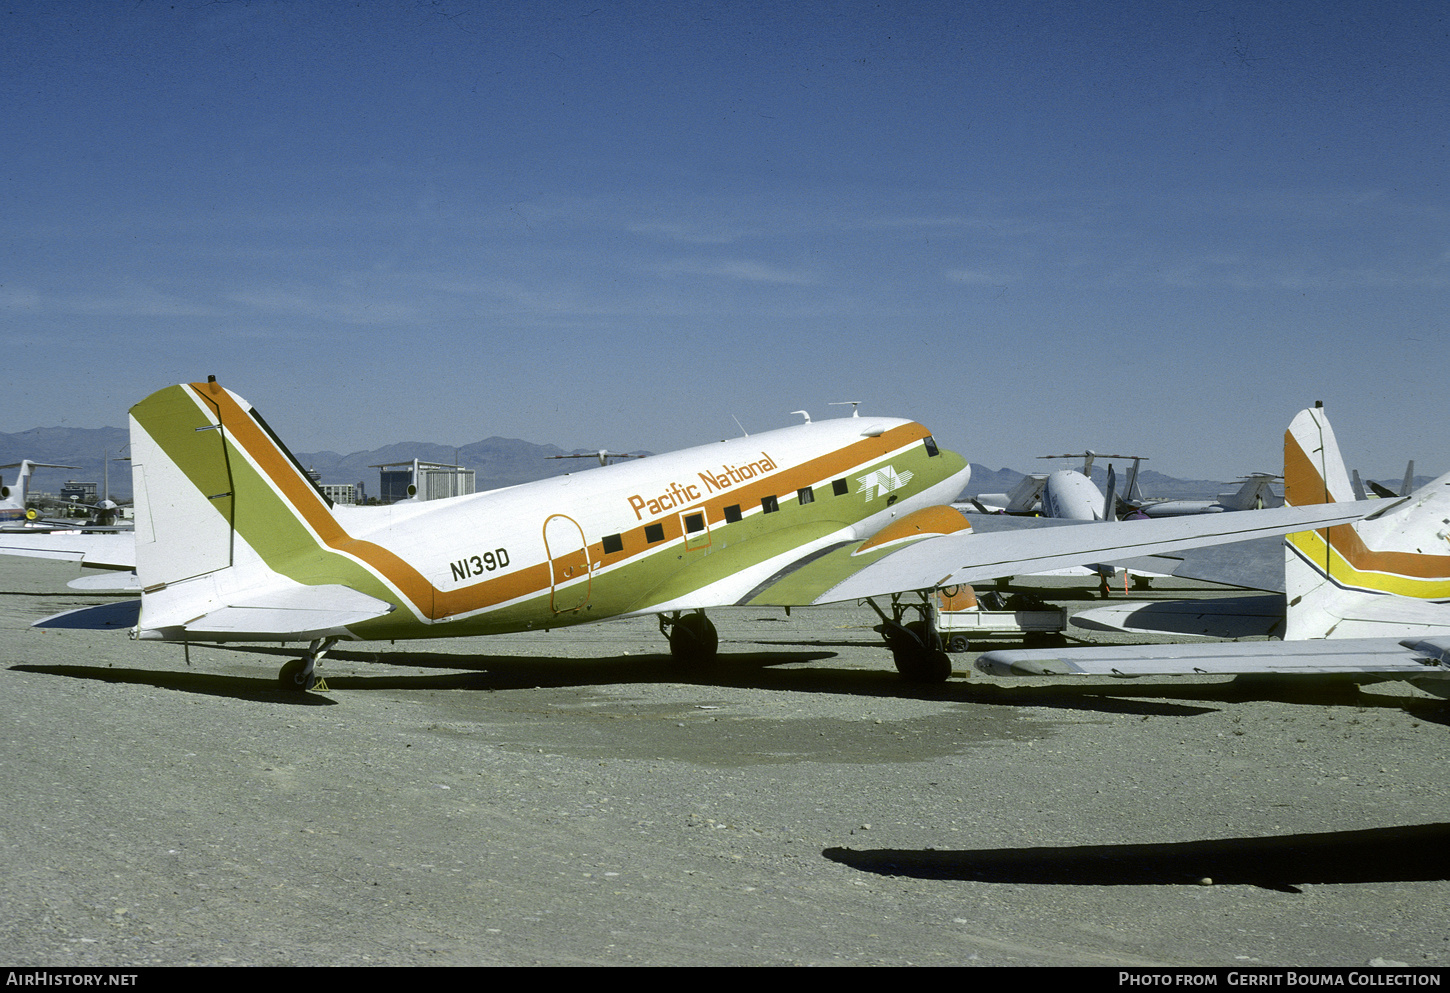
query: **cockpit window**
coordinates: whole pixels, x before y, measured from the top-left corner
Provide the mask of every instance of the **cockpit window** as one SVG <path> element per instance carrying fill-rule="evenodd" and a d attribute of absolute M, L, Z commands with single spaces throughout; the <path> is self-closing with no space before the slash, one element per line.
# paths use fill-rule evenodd
<path fill-rule="evenodd" d="M 932 436 L 929 435 L 924 438 L 924 445 L 929 457 L 934 457 L 939 454 L 939 450 Z"/>

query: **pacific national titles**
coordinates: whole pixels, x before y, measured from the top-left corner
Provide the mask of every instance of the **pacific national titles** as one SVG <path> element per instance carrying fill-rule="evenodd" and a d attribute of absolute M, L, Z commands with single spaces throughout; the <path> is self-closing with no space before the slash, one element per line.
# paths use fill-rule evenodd
<path fill-rule="evenodd" d="M 696 472 L 701 484 L 672 481 L 663 492 L 653 497 L 647 497 L 642 494 L 632 494 L 627 499 L 638 520 L 642 520 L 645 515 L 656 516 L 700 500 L 706 495 L 764 475 L 777 470 L 777 463 L 764 451 L 760 460 L 740 465 L 723 464 L 719 471 L 707 470 Z"/>

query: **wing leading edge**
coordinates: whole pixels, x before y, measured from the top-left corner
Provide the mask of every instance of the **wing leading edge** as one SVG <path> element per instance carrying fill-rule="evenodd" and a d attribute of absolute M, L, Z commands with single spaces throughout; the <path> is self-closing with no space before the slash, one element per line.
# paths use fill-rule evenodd
<path fill-rule="evenodd" d="M 1230 514 L 1120 522 L 1086 523 L 1071 527 L 977 533 L 962 529 L 940 534 L 945 528 L 933 527 L 894 543 L 883 543 L 877 538 L 816 553 L 751 592 L 739 603 L 754 605 L 818 605 L 914 591 L 1201 546 L 1221 544 L 1356 521 L 1374 511 L 1384 510 L 1383 501 L 1373 501 L 1280 508 Z M 907 525 L 915 514 L 891 527 Z"/>
<path fill-rule="evenodd" d="M 1346 639 L 1291 642 L 1233 642 L 1206 644 L 1144 645 L 1073 649 L 1057 653 L 1046 650 L 998 650 L 985 653 L 975 663 L 982 672 L 999 676 L 1090 675 L 1127 677 L 1160 675 L 1321 674 L 1365 674 L 1396 678 L 1435 676 L 1450 677 L 1444 650 L 1434 640 Z"/>

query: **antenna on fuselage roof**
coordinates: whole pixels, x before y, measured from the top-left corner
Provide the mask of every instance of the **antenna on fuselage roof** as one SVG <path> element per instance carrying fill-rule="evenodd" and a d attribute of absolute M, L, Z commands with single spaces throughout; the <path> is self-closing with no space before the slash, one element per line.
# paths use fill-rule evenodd
<path fill-rule="evenodd" d="M 830 402 L 830 405 L 849 405 L 853 408 L 851 416 L 854 417 L 859 417 L 859 406 L 862 401 L 842 401 L 838 402 Z"/>
<path fill-rule="evenodd" d="M 743 427 L 736 416 L 732 414 L 732 420 L 734 420 L 741 432 L 744 437 L 749 437 L 748 433 Z"/>
<path fill-rule="evenodd" d="M 808 424 L 812 422 L 809 413 L 804 410 L 796 410 L 791 413 L 802 415 L 804 418 L 804 423 Z"/>

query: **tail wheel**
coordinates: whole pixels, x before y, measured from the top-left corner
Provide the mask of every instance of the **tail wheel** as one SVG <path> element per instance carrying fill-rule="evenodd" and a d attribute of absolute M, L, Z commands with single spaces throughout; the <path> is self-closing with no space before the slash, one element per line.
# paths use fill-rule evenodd
<path fill-rule="evenodd" d="M 302 693 L 316 688 L 326 690 L 316 672 L 317 665 L 337 641 L 336 637 L 315 639 L 310 643 L 307 655 L 299 659 L 295 659 L 285 664 L 279 672 L 279 683 L 284 691 Z"/>

